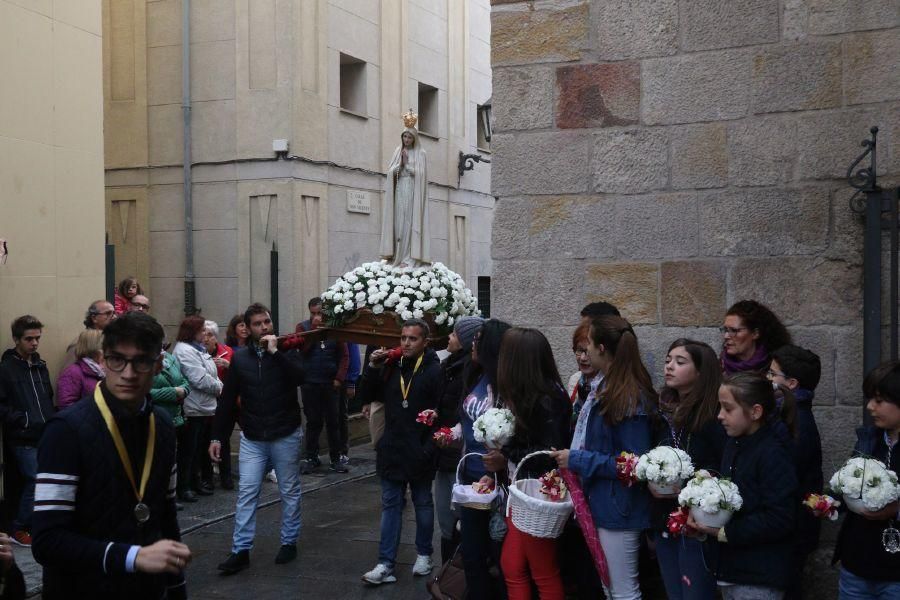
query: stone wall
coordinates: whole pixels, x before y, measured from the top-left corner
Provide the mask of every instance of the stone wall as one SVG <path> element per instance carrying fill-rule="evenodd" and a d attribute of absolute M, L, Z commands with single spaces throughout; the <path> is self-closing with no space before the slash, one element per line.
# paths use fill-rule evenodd
<path fill-rule="evenodd" d="M 847 203 L 852 193 L 843 178 L 870 126 L 879 125 L 879 172 L 884 184 L 900 182 L 900 7 L 895 0 L 629 0 L 536 2 L 492 1 L 492 45 L 495 127 L 493 189 L 497 202 L 492 240 L 494 316 L 541 328 L 550 337 L 563 373 L 573 371 L 569 340 L 581 307 L 590 300 L 611 300 L 635 326 L 649 367 L 659 382 L 666 345 L 679 336 L 695 337 L 720 346 L 719 326 L 727 307 L 736 300 L 753 297 L 771 306 L 785 321 L 798 343 L 820 354 L 824 371 L 814 407 L 825 448 L 825 471 L 830 473 L 852 447 L 854 426 L 861 419 L 861 341 L 862 225 Z M 823 588 L 827 598 L 837 589 L 829 584 Z"/>

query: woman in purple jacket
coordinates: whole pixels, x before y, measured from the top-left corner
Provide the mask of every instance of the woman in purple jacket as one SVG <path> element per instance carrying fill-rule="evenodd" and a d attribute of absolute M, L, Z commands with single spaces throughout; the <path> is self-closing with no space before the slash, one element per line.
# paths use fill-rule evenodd
<path fill-rule="evenodd" d="M 102 331 L 91 329 L 82 331 L 77 340 L 75 350 L 76 362 L 65 368 L 59 375 L 57 385 L 57 406 L 61 410 L 73 404 L 84 397 L 93 394 L 97 385 L 105 376 L 102 364 Z"/>

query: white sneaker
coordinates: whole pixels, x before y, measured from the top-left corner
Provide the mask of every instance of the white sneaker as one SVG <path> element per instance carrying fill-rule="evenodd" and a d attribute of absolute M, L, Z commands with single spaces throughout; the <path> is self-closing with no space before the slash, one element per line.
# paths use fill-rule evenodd
<path fill-rule="evenodd" d="M 379 563 L 371 570 L 362 576 L 362 580 L 370 584 L 377 585 L 384 583 L 393 583 L 397 581 L 396 577 L 393 574 L 392 570 L 383 564 Z"/>
<path fill-rule="evenodd" d="M 433 568 L 433 561 L 430 556 L 418 555 L 412 570 L 413 575 L 424 576 L 430 574 Z"/>
<path fill-rule="evenodd" d="M 265 479 L 266 479 L 271 482 L 277 484 L 277 477 L 274 469 L 273 469 L 266 474 Z"/>

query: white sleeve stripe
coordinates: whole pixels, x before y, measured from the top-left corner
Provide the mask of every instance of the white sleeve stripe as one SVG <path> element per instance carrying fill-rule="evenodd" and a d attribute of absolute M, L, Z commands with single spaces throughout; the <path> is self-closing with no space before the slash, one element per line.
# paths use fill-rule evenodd
<path fill-rule="evenodd" d="M 105 575 L 108 573 L 106 566 L 106 561 L 108 553 L 114 542 L 110 542 L 107 546 L 104 552 L 102 564 L 102 567 Z"/>
<path fill-rule="evenodd" d="M 52 473 L 38 473 L 35 477 L 36 480 L 44 479 L 57 480 L 77 482 L 80 478 L 79 476 L 75 475 Z"/>
<path fill-rule="evenodd" d="M 77 486 L 70 484 L 55 484 L 38 482 L 35 486 L 35 502 L 51 500 L 60 501 L 74 501 L 76 496 Z"/>
<path fill-rule="evenodd" d="M 53 511 L 62 511 L 75 512 L 75 505 L 65 505 L 47 504 L 45 505 L 34 505 L 34 512 Z"/>

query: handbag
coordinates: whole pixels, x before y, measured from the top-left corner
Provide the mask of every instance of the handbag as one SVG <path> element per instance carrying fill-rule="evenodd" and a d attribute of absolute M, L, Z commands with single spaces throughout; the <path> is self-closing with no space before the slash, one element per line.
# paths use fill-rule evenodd
<path fill-rule="evenodd" d="M 466 595 L 466 582 L 463 562 L 459 547 L 457 547 L 451 559 L 446 562 L 432 579 L 426 583 L 426 587 L 433 600 L 463 600 Z"/>

